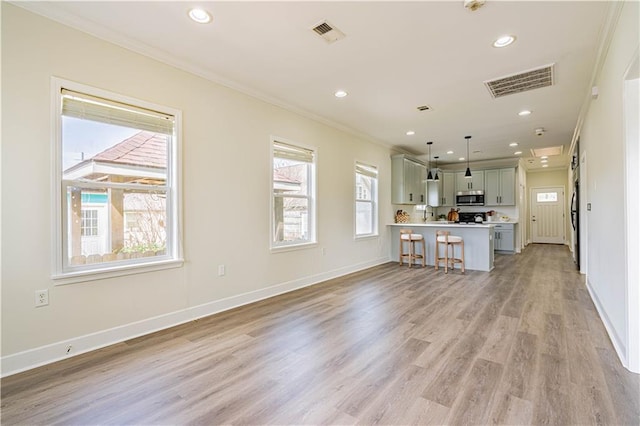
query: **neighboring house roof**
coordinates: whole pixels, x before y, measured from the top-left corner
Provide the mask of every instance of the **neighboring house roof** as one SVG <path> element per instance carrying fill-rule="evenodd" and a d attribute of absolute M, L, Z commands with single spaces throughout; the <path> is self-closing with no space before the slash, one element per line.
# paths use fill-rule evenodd
<path fill-rule="evenodd" d="M 287 176 L 277 169 L 275 169 L 273 173 L 273 178 L 274 182 L 300 184 L 300 181 Z"/>
<path fill-rule="evenodd" d="M 286 175 L 282 170 L 278 169 L 274 169 L 273 176 L 274 190 L 278 192 L 293 191 L 299 191 L 301 187 L 301 183 L 300 181 Z"/>
<path fill-rule="evenodd" d="M 99 162 L 107 162 L 132 165 L 152 167 L 165 168 L 167 159 L 167 135 L 144 131 L 142 131 L 97 154 L 88 160 Z"/>
<path fill-rule="evenodd" d="M 102 180 L 111 176 L 118 176 L 127 177 L 129 182 L 150 183 L 162 183 L 166 178 L 167 154 L 167 135 L 144 131 L 140 131 L 134 135 L 75 165 L 64 171 L 64 179 L 69 180 L 81 179 L 96 180 Z"/>

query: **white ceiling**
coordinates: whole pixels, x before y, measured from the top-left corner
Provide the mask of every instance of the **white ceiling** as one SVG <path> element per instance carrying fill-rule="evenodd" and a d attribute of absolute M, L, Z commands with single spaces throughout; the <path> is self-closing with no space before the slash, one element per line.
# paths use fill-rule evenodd
<path fill-rule="evenodd" d="M 439 155 L 442 162 L 455 162 L 466 154 L 465 135 L 472 135 L 470 161 L 513 157 L 516 150 L 523 151 L 522 158 L 531 157 L 530 148 L 564 145 L 565 156 L 550 158 L 550 167 L 566 165 L 568 152 L 583 101 L 588 97 L 600 34 L 608 6 L 608 2 L 578 1 L 556 2 L 489 1 L 475 13 L 464 8 L 462 0 L 441 2 L 268 2 L 206 2 L 202 1 L 146 2 L 25 2 L 18 5 L 95 35 L 282 106 L 319 118 L 414 154 L 427 154 L 426 141 L 433 141 L 432 155 Z M 555 85 L 493 100 L 482 82 L 555 63 Z M 324 19 L 347 34 L 344 39 L 329 45 L 310 29 Z M 203 7 L 213 15 L 213 22 L 205 25 L 191 22 L 186 13 L 193 6 Z M 504 34 L 516 35 L 516 43 L 501 49 L 492 47 L 492 41 Z M 350 94 L 340 100 L 332 94 L 341 88 Z M 534 111 L 528 118 L 516 115 L 522 108 Z M 419 113 L 416 107 L 427 104 L 433 110 Z M 544 127 L 546 134 L 536 137 L 534 129 Z M 511 141 L 520 143 L 516 149 L 507 146 Z M 406 130 L 416 131 L 414 136 L 406 136 Z M 540 166 L 538 159 L 528 167 Z"/>

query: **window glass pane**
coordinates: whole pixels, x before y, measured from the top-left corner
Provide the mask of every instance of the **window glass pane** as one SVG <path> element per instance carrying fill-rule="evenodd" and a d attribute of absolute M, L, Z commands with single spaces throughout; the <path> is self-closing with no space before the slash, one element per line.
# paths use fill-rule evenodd
<path fill-rule="evenodd" d="M 356 235 L 367 234 L 373 234 L 373 205 L 371 202 L 367 202 L 358 201 L 356 204 Z"/>
<path fill-rule="evenodd" d="M 274 158 L 273 181 L 273 186 L 274 194 L 305 195 L 309 195 L 309 173 L 310 167 L 309 163 L 293 160 L 278 158 Z"/>
<path fill-rule="evenodd" d="M 76 118 L 62 116 L 62 156 L 63 180 L 73 180 L 164 185 L 167 179 L 167 146 L 170 136 L 162 133 L 158 133 Z"/>
<path fill-rule="evenodd" d="M 374 180 L 373 178 L 361 175 L 362 174 L 356 174 L 356 199 L 361 200 L 372 200 L 372 184 Z"/>
<path fill-rule="evenodd" d="M 309 226 L 309 202 L 307 198 L 303 198 L 282 196 L 276 196 L 274 199 L 274 242 L 279 243 L 288 243 L 308 241 L 310 239 Z"/>
<path fill-rule="evenodd" d="M 104 263 L 144 257 L 152 257 L 166 254 L 166 216 L 166 191 L 135 191 L 119 189 L 96 189 L 68 186 L 66 190 L 66 215 L 67 219 L 66 234 L 68 261 L 69 265 L 80 265 L 90 263 Z"/>
<path fill-rule="evenodd" d="M 537 193 L 537 202 L 557 202 L 558 200 L 558 193 L 556 192 L 549 192 L 547 193 Z"/>
<path fill-rule="evenodd" d="M 124 222 L 124 246 L 121 252 L 128 253 L 144 253 L 150 251 L 159 254 L 163 254 L 166 249 L 166 193 L 160 192 L 129 192 L 124 194 L 124 206 L 123 215 L 126 219 Z"/>

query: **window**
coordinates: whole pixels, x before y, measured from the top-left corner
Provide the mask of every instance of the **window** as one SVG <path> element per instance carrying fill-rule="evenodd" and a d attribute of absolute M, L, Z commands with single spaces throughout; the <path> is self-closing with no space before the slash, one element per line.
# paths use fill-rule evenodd
<path fill-rule="evenodd" d="M 177 166 L 178 156 L 177 125 L 179 112 L 156 106 L 74 83 L 54 79 L 57 133 L 56 196 L 55 214 L 58 225 L 55 251 L 57 255 L 54 278 L 60 278 L 145 267 L 151 264 L 158 266 L 179 260 L 178 223 L 178 195 Z"/>
<path fill-rule="evenodd" d="M 272 196 L 272 247 L 276 248 L 311 243 L 315 243 L 315 208 L 314 204 L 315 180 L 315 151 L 288 143 L 274 140 L 272 145 L 273 153 Z"/>
<path fill-rule="evenodd" d="M 557 202 L 558 200 L 558 193 L 556 192 L 541 193 L 543 192 L 536 194 L 537 198 L 537 202 L 541 203 L 546 202 Z"/>
<path fill-rule="evenodd" d="M 356 163 L 355 172 L 355 237 L 377 235 L 377 190 L 378 172 L 376 167 L 360 163 Z"/>
<path fill-rule="evenodd" d="M 90 210 L 82 210 L 81 235 L 82 236 L 98 236 L 98 210 L 92 209 Z"/>

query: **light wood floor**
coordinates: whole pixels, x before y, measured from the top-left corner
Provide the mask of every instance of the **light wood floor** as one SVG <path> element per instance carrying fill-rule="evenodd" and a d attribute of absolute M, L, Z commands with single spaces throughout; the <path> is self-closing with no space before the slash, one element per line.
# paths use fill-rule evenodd
<path fill-rule="evenodd" d="M 532 244 L 519 256 L 498 256 L 493 273 L 467 271 L 467 275 L 387 264 L 78 357 L 2 379 L 2 424 L 356 424 L 603 424 L 639 424 L 639 377 L 622 368 L 566 247 Z"/>

